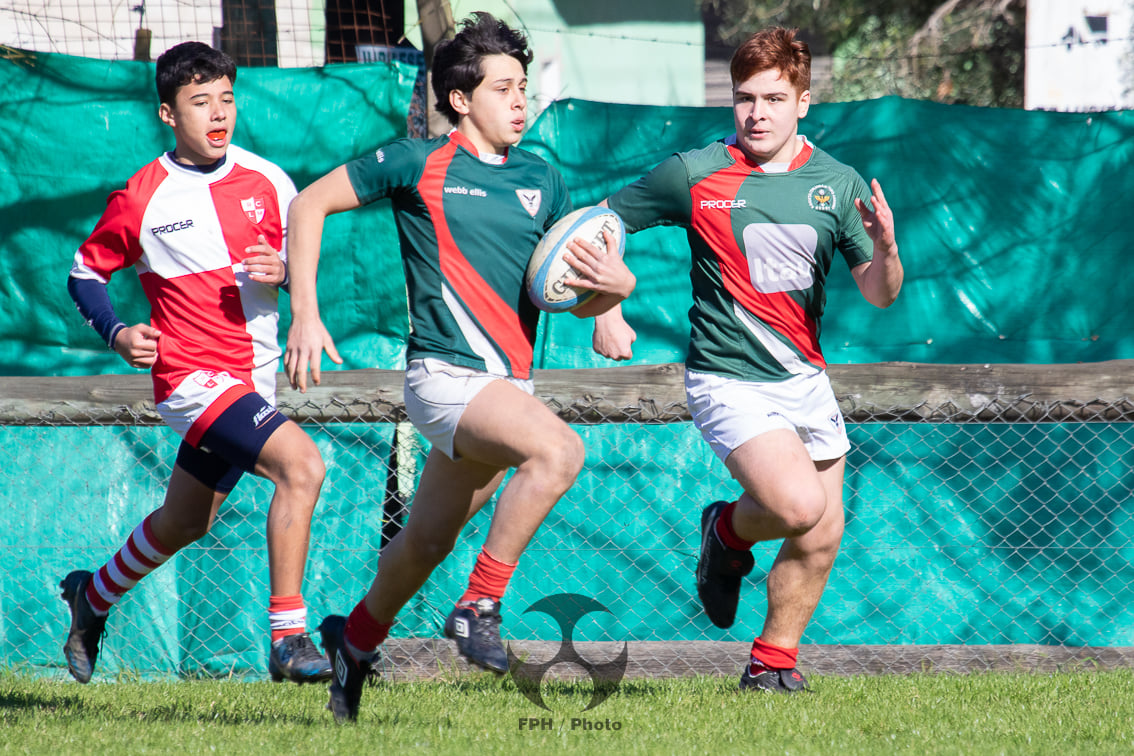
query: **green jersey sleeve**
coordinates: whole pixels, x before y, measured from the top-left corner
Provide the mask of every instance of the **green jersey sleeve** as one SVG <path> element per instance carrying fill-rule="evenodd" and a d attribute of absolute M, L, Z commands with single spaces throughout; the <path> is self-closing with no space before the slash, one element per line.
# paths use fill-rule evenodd
<path fill-rule="evenodd" d="M 553 203 L 544 225 L 544 232 L 548 231 L 555 223 L 573 210 L 573 206 L 566 183 L 559 171 L 549 166 L 550 179 L 549 183 L 551 190 Z"/>
<path fill-rule="evenodd" d="M 840 215 L 840 232 L 836 245 L 849 267 L 853 268 L 873 258 L 873 243 L 865 229 L 853 199 L 860 198 L 870 207 L 871 192 L 865 181 L 855 172 L 852 178 L 852 202 L 843 203 Z"/>
<path fill-rule="evenodd" d="M 675 154 L 660 163 L 651 171 L 633 183 L 620 190 L 608 198 L 608 206 L 621 217 L 629 234 L 657 225 L 687 225 L 691 222 L 692 204 L 688 172 L 681 156 Z"/>
<path fill-rule="evenodd" d="M 425 152 L 421 149 L 420 142 L 408 139 L 400 139 L 383 146 L 372 153 L 358 158 L 346 164 L 348 175 L 359 201 L 365 204 L 396 195 L 400 191 L 414 186 L 423 173 Z"/>

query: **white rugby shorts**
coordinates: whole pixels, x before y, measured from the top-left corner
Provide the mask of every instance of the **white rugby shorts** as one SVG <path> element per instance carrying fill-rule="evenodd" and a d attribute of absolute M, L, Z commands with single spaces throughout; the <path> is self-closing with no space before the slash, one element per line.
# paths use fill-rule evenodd
<path fill-rule="evenodd" d="M 452 459 L 458 459 L 454 449 L 454 438 L 458 423 L 466 407 L 481 390 L 496 380 L 506 380 L 530 395 L 534 394 L 534 386 L 531 380 L 495 375 L 479 370 L 455 365 L 433 358 L 410 360 L 405 373 L 404 398 L 407 415 L 418 431 L 433 445 Z"/>
<path fill-rule="evenodd" d="M 813 461 L 831 460 L 844 456 L 850 448 L 843 417 L 826 372 L 795 376 L 783 382 L 754 382 L 687 370 L 685 374 L 686 399 L 694 424 L 722 462 L 736 449 L 752 438 L 775 429 L 795 430 Z"/>
<path fill-rule="evenodd" d="M 163 421 L 188 443 L 195 446 L 215 419 L 243 395 L 257 392 L 254 387 L 225 371 L 203 369 L 192 372 L 179 383 L 170 396 L 155 406 Z M 259 392 L 270 405 L 275 406 L 274 371 L 275 362 L 266 366 L 274 372 L 253 376 L 255 380 L 265 386 L 265 390 Z"/>

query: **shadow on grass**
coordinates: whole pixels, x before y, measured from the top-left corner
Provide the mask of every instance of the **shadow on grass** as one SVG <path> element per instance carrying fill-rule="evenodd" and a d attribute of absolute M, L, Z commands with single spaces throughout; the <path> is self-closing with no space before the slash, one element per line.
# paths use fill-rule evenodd
<path fill-rule="evenodd" d="M 128 727 L 149 723 L 169 725 L 192 723 L 245 726 L 278 724 L 310 725 L 324 721 L 322 700 L 312 704 L 311 713 L 294 710 L 295 702 L 285 703 L 285 698 L 279 698 L 279 707 L 258 697 L 234 699 L 215 692 L 189 700 L 171 700 L 172 696 L 158 688 L 140 691 L 138 683 L 123 682 L 121 688 L 114 684 L 100 683 L 89 686 L 49 680 L 25 680 L 0 674 L 0 725 L 13 725 L 33 717 L 39 720 L 79 720 L 121 724 Z"/>
<path fill-rule="evenodd" d="M 16 710 L 25 711 L 29 709 L 56 711 L 63 709 L 68 709 L 80 712 L 85 708 L 85 704 L 78 695 L 69 694 L 11 691 L 9 692 L 0 692 L 0 712 L 8 710 Z"/>

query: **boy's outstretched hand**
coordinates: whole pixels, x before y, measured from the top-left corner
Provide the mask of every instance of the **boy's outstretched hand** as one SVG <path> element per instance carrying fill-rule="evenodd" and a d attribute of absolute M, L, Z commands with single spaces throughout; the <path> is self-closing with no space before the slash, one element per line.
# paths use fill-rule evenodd
<path fill-rule="evenodd" d="M 887 202 L 877 179 L 872 179 L 871 184 L 872 193 L 871 202 L 872 210 L 859 198 L 855 198 L 855 205 L 860 215 L 864 228 L 874 243 L 877 249 L 889 251 L 896 246 L 896 239 L 894 225 L 894 216 Z"/>
<path fill-rule="evenodd" d="M 289 329 L 284 357 L 285 371 L 292 388 L 305 393 L 307 386 L 307 376 L 309 371 L 313 383 L 318 385 L 321 379 L 320 364 L 322 354 L 325 350 L 329 358 L 336 364 L 342 364 L 342 360 L 329 333 L 319 317 L 311 320 L 294 319 Z"/>

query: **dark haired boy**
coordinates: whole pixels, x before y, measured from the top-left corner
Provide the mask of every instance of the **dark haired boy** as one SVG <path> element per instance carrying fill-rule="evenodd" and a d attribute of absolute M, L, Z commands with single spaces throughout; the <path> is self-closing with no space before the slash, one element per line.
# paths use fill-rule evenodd
<path fill-rule="evenodd" d="M 222 503 L 245 471 L 270 479 L 276 486 L 266 521 L 271 592 L 267 615 L 272 637 L 268 668 L 273 679 L 303 683 L 330 679 L 330 666 L 306 633 L 306 609 L 301 593 L 312 516 L 325 473 L 321 454 L 307 433 L 275 409 L 275 377 L 279 364 L 277 290 L 287 279 L 284 251 L 287 208 L 296 191 L 289 177 L 275 165 L 230 143 L 238 115 L 233 90 L 237 68 L 230 57 L 200 42 L 183 42 L 160 56 L 155 67 L 160 119 L 174 131 L 175 147 L 135 173 L 124 189 L 113 192 L 95 229 L 76 253 L 67 286 L 83 317 L 130 366 L 151 369 L 157 411 L 182 439 L 163 504 L 137 526 L 120 550 L 97 571 L 74 570 L 61 581 L 62 595 L 71 610 L 71 628 L 64 650 L 72 676 L 84 684 L 92 677 L 108 612 L 137 582 L 209 530 Z M 151 322 L 128 326 L 117 318 L 106 288 L 112 274 L 133 265 L 151 307 Z"/>
<path fill-rule="evenodd" d="M 446 136 L 425 141 L 402 139 L 334 170 L 301 192 L 291 206 L 289 229 L 292 321 L 284 361 L 292 385 L 305 390 L 307 373 L 318 383 L 321 352 L 342 362 L 319 316 L 315 280 L 324 218 L 385 197 L 391 198 L 399 232 L 412 327 L 408 342 L 405 399 L 410 420 L 432 444 L 405 527 L 383 550 L 372 586 L 348 617 L 328 616 L 321 626 L 324 644 L 336 672 L 330 688 L 330 705 L 337 720 L 356 720 L 365 674 L 400 610 L 452 550 L 463 526 L 489 501 L 510 468 L 515 471 L 497 500 L 489 532 L 464 593 L 445 622 L 445 631 L 468 661 L 502 674 L 508 667 L 499 632 L 501 599 L 523 551 L 552 507 L 573 483 L 585 459 L 581 438 L 534 396 L 530 375 L 538 312 L 524 293 L 523 278 L 528 259 L 543 233 L 572 208 L 560 174 L 541 159 L 516 147 L 526 124 L 526 67 L 532 61 L 525 37 L 486 13 L 477 13 L 435 51 L 432 83 L 438 106 L 456 128 Z M 608 250 L 575 244 L 575 263 L 585 285 L 601 293 L 576 315 L 593 315 L 621 300 L 633 289 L 634 280 L 607 238 Z"/>
<path fill-rule="evenodd" d="M 836 252 L 844 257 L 863 296 L 877 307 L 888 307 L 897 297 L 903 278 L 891 212 L 877 179 L 869 187 L 854 169 L 840 163 L 797 133 L 810 104 L 810 52 L 793 30 L 775 28 L 756 33 L 739 47 L 731 61 L 735 134 L 705 148 L 671 156 L 638 181 L 612 195 L 605 203 L 621 215 L 629 232 L 660 224 L 686 226 L 692 253 L 693 304 L 685 380 L 689 410 L 698 429 L 745 492 L 734 502 L 718 501 L 703 509 L 696 586 L 702 606 L 715 626 L 729 628 L 735 620 L 742 580 L 755 566 L 751 548 L 758 541 L 784 541 L 767 577 L 767 615 L 740 680 L 740 689 L 790 693 L 807 688 L 796 664 L 799 642 L 827 583 L 844 528 L 842 493 L 848 438 L 818 343 L 819 325 L 825 302 L 825 282 Z M 596 319 L 595 349 L 616 360 L 629 357 L 634 332 L 614 309 Z"/>

